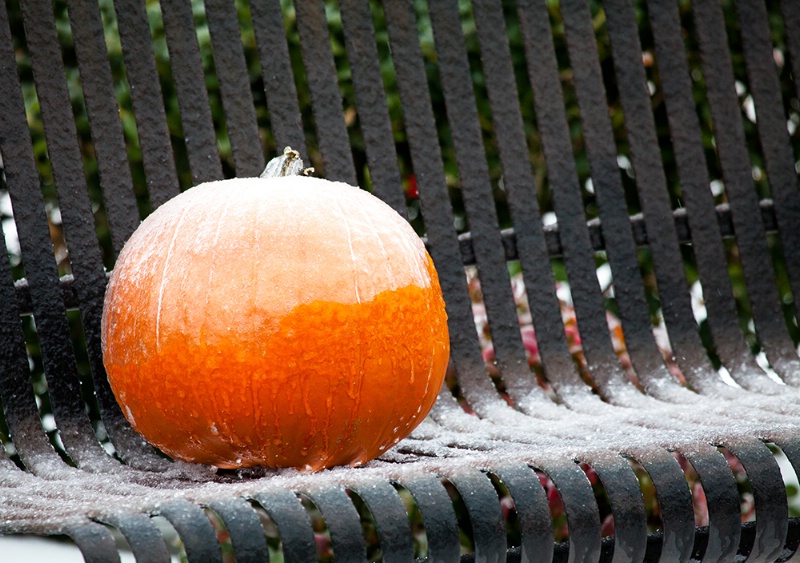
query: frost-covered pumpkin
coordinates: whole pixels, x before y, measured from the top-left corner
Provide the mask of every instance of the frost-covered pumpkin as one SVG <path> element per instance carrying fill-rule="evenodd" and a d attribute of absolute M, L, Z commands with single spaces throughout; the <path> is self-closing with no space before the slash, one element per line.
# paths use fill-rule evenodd
<path fill-rule="evenodd" d="M 270 163 L 264 177 L 209 182 L 186 191 L 160 207 L 141 224 L 121 251 L 107 289 L 102 328 L 104 362 L 112 388 L 127 419 L 146 439 L 174 458 L 229 468 L 258 465 L 312 470 L 343 464 L 358 465 L 376 457 L 411 432 L 432 407 L 443 380 L 449 355 L 446 315 L 436 272 L 423 244 L 403 218 L 373 195 L 349 185 L 301 175 L 283 175 L 303 169 L 297 153 L 288 149 L 283 156 Z"/>

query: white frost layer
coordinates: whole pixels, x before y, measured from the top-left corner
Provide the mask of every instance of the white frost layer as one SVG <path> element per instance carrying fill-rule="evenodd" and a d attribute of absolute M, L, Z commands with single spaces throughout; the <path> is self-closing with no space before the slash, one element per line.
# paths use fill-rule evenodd
<path fill-rule="evenodd" d="M 526 415 L 498 402 L 483 405 L 483 419 L 462 412 L 448 395 L 443 395 L 430 417 L 409 436 L 382 457 L 359 468 L 338 468 L 310 475 L 291 470 L 266 471 L 265 476 L 221 483 L 207 467 L 175 464 L 168 475 L 137 470 L 122 466 L 93 473 L 65 467 L 38 475 L 21 471 L 8 463 L 0 463 L 0 533 L 41 528 L 57 531 L 65 520 L 80 520 L 87 516 L 103 520 L 118 512 L 139 511 L 157 514 L 159 505 L 172 499 L 185 499 L 202 505 L 220 497 L 245 496 L 285 487 L 299 492 L 323 485 L 356 486 L 377 479 L 403 481 L 425 475 L 451 476 L 478 469 L 490 470 L 524 464 L 547 468 L 548 464 L 571 464 L 573 459 L 589 459 L 606 451 L 617 454 L 651 448 L 689 450 L 741 437 L 778 441 L 783 434 L 796 432 L 800 419 L 800 403 L 793 398 L 771 399 L 741 390 L 738 398 L 724 399 L 699 396 L 689 404 L 674 404 L 648 399 L 638 407 L 612 406 L 593 399 L 576 402 L 578 409 L 556 404 L 542 410 L 542 417 L 535 410 Z M 770 402 L 776 409 L 762 408 Z"/>

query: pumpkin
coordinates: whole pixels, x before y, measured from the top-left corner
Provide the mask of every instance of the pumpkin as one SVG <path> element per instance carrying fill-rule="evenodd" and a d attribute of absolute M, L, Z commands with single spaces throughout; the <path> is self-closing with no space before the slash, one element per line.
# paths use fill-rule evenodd
<path fill-rule="evenodd" d="M 142 222 L 121 251 L 107 287 L 102 323 L 103 356 L 110 384 L 128 422 L 152 444 L 174 458 L 228 468 L 252 466 L 293 467 L 311 471 L 342 464 L 359 465 L 374 458 L 408 435 L 430 410 L 442 385 L 450 351 L 444 304 L 435 268 L 419 237 L 402 217 L 379 199 L 356 187 L 303 175 L 299 154 L 287 148 L 283 156 L 271 161 L 262 177 L 233 179 L 202 184 L 171 199 Z"/>

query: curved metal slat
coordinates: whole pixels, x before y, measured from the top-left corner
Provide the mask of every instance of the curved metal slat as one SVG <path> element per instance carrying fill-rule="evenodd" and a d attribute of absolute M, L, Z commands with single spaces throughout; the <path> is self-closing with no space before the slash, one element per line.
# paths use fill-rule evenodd
<path fill-rule="evenodd" d="M 589 453 L 580 457 L 581 461 L 587 462 L 596 472 L 609 498 L 614 519 L 614 550 L 612 563 L 639 562 L 644 558 L 647 540 L 647 532 L 645 508 L 638 481 L 630 466 L 620 455 L 605 453 Z"/>
<path fill-rule="evenodd" d="M 270 559 L 263 529 L 257 515 L 250 505 L 240 497 L 216 500 L 209 503 L 209 507 L 220 516 L 231 538 L 237 563 L 250 562 L 262 562 Z"/>
<path fill-rule="evenodd" d="M 763 1 L 739 1 L 735 3 L 739 18 L 742 43 L 749 81 L 749 90 L 752 95 L 757 117 L 757 127 L 767 175 L 779 225 L 778 233 L 793 295 L 796 315 L 800 317 L 800 229 L 791 226 L 800 224 L 800 194 L 794 156 L 787 129 L 787 119 L 784 109 L 779 80 L 776 72 L 771 34 L 766 7 Z"/>
<path fill-rule="evenodd" d="M 42 431 L 34 395 L 29 383 L 30 376 L 24 337 L 16 305 L 17 300 L 11 296 L 14 287 L 9 260 L 0 260 L 0 392 L 6 420 L 17 451 L 25 462 L 31 464 L 37 456 L 57 457 Z M 31 194 L 38 181 L 25 118 L 25 110 L 20 90 L 7 13 L 5 5 L 0 5 L 0 75 L 7 78 L 0 81 L 0 152 L 4 156 L 3 170 L 10 193 L 14 187 Z M 7 249 L 5 235 L 0 228 L 0 248 Z"/>
<path fill-rule="evenodd" d="M 410 492 L 421 513 L 426 534 L 428 547 L 428 560 L 432 563 L 447 563 L 458 560 L 460 556 L 460 545 L 458 525 L 450 498 L 441 483 L 436 478 L 416 478 L 412 480 L 404 480 L 399 483 Z"/>
<path fill-rule="evenodd" d="M 504 467 L 493 470 L 507 488 L 514 502 L 521 533 L 521 548 L 520 557 L 522 561 L 552 561 L 554 550 L 554 541 L 552 529 L 552 519 L 546 494 L 533 470 L 526 466 Z"/>
<path fill-rule="evenodd" d="M 738 325 L 738 316 L 723 246 L 712 193 L 709 189 L 709 179 L 687 60 L 681 34 L 678 6 L 667 2 L 655 2 L 647 7 L 655 44 L 656 59 L 670 127 L 672 144 L 681 185 L 681 192 L 690 231 L 700 279 L 704 289 L 704 300 L 708 313 L 707 319 L 714 341 L 716 351 L 734 379 L 738 381 L 760 371 Z M 685 374 L 695 388 L 701 391 L 707 389 L 710 382 L 704 378 L 694 378 L 690 368 Z"/>
<path fill-rule="evenodd" d="M 321 485 L 315 488 L 303 491 L 315 504 L 322 514 L 330 534 L 334 556 L 337 560 L 348 561 L 357 561 L 366 559 L 366 546 L 359 515 L 347 494 L 344 490 L 331 485 L 325 486 Z"/>
<path fill-rule="evenodd" d="M 129 545 L 137 563 L 170 563 L 170 555 L 167 549 L 165 541 L 158 529 L 151 521 L 149 517 L 142 514 L 121 514 L 108 519 L 108 523 L 114 526 L 122 533 Z"/>
<path fill-rule="evenodd" d="M 85 301 L 82 313 L 90 325 L 87 335 L 87 345 L 99 346 L 99 334 L 93 334 L 91 324 L 99 324 L 105 280 L 92 218 L 70 102 L 51 4 L 46 1 L 30 0 L 21 3 L 27 39 L 49 155 L 70 251 L 74 248 L 75 256 L 71 258 L 75 272 L 81 274 L 79 294 Z M 70 338 L 65 308 L 61 299 L 54 256 L 39 184 L 12 184 L 10 177 L 8 186 L 13 202 L 27 278 L 30 284 L 36 324 L 56 424 L 70 456 L 79 464 L 100 467 L 113 465 L 100 447 L 86 413 L 77 372 L 77 362 Z M 102 366 L 93 366 L 96 377 L 103 377 Z"/>
<path fill-rule="evenodd" d="M 122 47 L 125 70 L 130 88 L 130 92 L 151 206 L 155 209 L 179 193 L 179 186 L 167 124 L 161 89 L 150 39 L 150 31 L 144 4 L 135 0 L 117 0 L 114 4 Z"/>
<path fill-rule="evenodd" d="M 234 4 L 224 0 L 205 0 L 206 16 L 210 32 L 216 72 L 218 76 L 227 129 L 237 177 L 258 176 L 263 170 L 265 164 L 258 129 L 254 104 L 250 86 L 247 67 L 241 43 L 241 37 Z"/>
<path fill-rule="evenodd" d="M 601 551 L 601 525 L 598 507 L 590 484 L 584 472 L 570 460 L 537 462 L 536 467 L 542 470 L 552 481 L 561 497 L 566 514 L 569 537 L 569 548 L 568 563 L 586 563 L 595 562 L 599 559 Z"/>
<path fill-rule="evenodd" d="M 388 563 L 397 563 L 413 560 L 413 546 L 412 537 L 405 508 L 397 492 L 389 482 L 381 480 L 368 481 L 370 482 L 359 483 L 351 488 L 366 504 L 374 518 L 381 549 L 382 560 Z"/>
<path fill-rule="evenodd" d="M 118 563 L 120 559 L 113 536 L 105 526 L 95 523 L 88 522 L 83 524 L 76 524 L 68 526 L 64 531 L 75 543 L 80 550 L 86 563 Z"/>
<path fill-rule="evenodd" d="M 268 514 L 277 527 L 280 535 L 285 561 L 301 563 L 316 560 L 317 556 L 314 536 L 309 516 L 294 493 L 288 490 L 275 489 L 268 492 L 254 494 L 251 498 L 259 504 Z"/>
<path fill-rule="evenodd" d="M 222 555 L 215 531 L 205 514 L 203 509 L 187 501 L 181 500 L 173 500 L 158 506 L 158 513 L 169 521 L 178 533 L 183 543 L 189 563 L 222 563 Z"/>
<path fill-rule="evenodd" d="M 730 561 L 737 552 L 741 535 L 741 517 L 738 493 L 730 468 L 722 455 L 714 447 L 697 443 L 677 449 L 690 463 L 699 476 L 705 494 L 709 515 L 708 540 L 703 556 L 703 561 Z"/>
<path fill-rule="evenodd" d="M 418 184 L 430 253 L 436 266 L 447 307 L 451 346 L 451 358 L 461 384 L 468 383 L 462 390 L 469 401 L 483 401 L 492 396 L 493 386 L 486 376 L 478 341 L 474 334 L 474 322 L 447 190 L 441 153 L 417 30 L 417 24 L 411 0 L 402 0 L 395 2 L 387 2 L 384 6 L 399 96 L 404 110 L 404 121 L 415 175 Z"/>
<path fill-rule="evenodd" d="M 583 387 L 569 352 L 564 330 L 560 307 L 555 290 L 555 282 L 545 242 L 521 111 L 501 2 L 497 0 L 480 0 L 473 3 L 473 11 L 480 43 L 486 87 L 489 96 L 494 131 L 503 168 L 503 183 L 512 218 L 518 255 L 524 278 L 535 282 L 526 284 L 526 291 L 534 325 L 538 349 L 549 377 L 569 381 L 573 386 Z M 514 375 L 522 378 L 523 382 L 510 381 L 512 373 L 504 376 L 513 397 L 517 390 L 524 392 L 531 377 L 522 370 L 514 370 Z M 537 64 L 546 64 L 551 61 L 537 61 Z"/>
<path fill-rule="evenodd" d="M 448 480 L 455 486 L 464 502 L 472 528 L 476 560 L 492 563 L 505 561 L 507 545 L 504 521 L 500 508 L 498 496 L 487 476 L 479 472 L 460 473 L 447 476 Z"/>
<path fill-rule="evenodd" d="M 514 385 L 521 387 L 520 392 L 541 394 L 528 367 L 520 332 L 510 282 L 502 248 L 496 208 L 492 196 L 488 167 L 483 145 L 477 109 L 457 4 L 446 2 L 434 2 L 429 5 L 432 29 L 436 46 L 439 75 L 447 109 L 449 123 L 466 213 L 470 226 L 483 297 L 491 332 L 496 362 L 502 377 Z"/>
<path fill-rule="evenodd" d="M 800 361 L 783 322 L 774 269 L 759 212 L 758 202 L 737 98 L 734 86 L 734 79 L 721 6 L 712 0 L 694 0 L 693 13 L 699 44 L 706 91 L 713 123 L 715 140 L 733 220 L 739 252 L 756 330 L 763 350 L 778 373 L 791 378 L 800 371 Z"/>
<path fill-rule="evenodd" d="M 353 185 L 357 183 L 350 143 L 342 114 L 342 97 L 339 89 L 324 5 L 319 0 L 302 0 L 295 2 L 295 8 L 307 83 L 310 91 L 319 147 L 322 156 L 325 177 L 330 180 L 341 181 Z"/>
<path fill-rule="evenodd" d="M 648 474 L 654 486 L 659 506 L 663 529 L 663 538 L 661 544 L 661 555 L 659 561 L 666 563 L 670 562 L 685 563 L 691 558 L 695 538 L 694 513 L 691 494 L 683 471 L 675 458 L 665 450 L 660 448 L 639 448 L 633 447 L 624 451 L 641 464 Z"/>
<path fill-rule="evenodd" d="M 678 365 L 691 373 L 694 379 L 716 379 L 717 375 L 701 342 L 697 324 L 694 317 L 686 278 L 668 191 L 666 176 L 661 161 L 661 153 L 641 56 L 642 52 L 633 4 L 628 0 L 609 0 L 605 6 L 608 33 L 612 47 L 616 81 L 625 120 L 625 128 L 630 149 L 639 200 L 643 211 L 664 320 L 670 336 L 670 343 Z"/>
<path fill-rule="evenodd" d="M 195 185 L 203 182 L 223 179 L 223 175 L 209 102 L 208 93 L 205 87 L 198 87 L 198 77 L 203 75 L 202 63 L 191 5 L 181 0 L 162 0 L 160 4 L 163 22 L 170 58 L 172 76 L 180 112 L 181 122 L 193 181 Z"/>
<path fill-rule="evenodd" d="M 602 296 L 597 281 L 593 248 L 587 227 L 575 160 L 572 155 L 572 143 L 568 126 L 547 4 L 544 0 L 522 0 L 517 5 L 525 48 L 528 75 L 534 94 L 534 103 L 554 206 L 558 219 L 558 230 L 570 284 L 570 289 L 584 353 L 591 371 L 603 377 L 621 377 L 619 363 L 607 334 L 608 328 Z M 571 370 L 547 369 L 549 378 L 557 387 L 561 381 L 574 388 L 581 388 Z"/>
<path fill-rule="evenodd" d="M 611 126 L 595 37 L 588 2 L 584 0 L 565 0 L 560 6 L 567 38 L 568 53 L 573 70 L 573 80 L 581 117 L 582 129 L 605 240 L 608 249 L 608 257 L 614 279 L 614 290 L 625 337 L 626 346 L 634 368 L 643 384 L 650 382 L 667 383 L 674 381 L 664 365 L 653 338 L 649 312 L 630 226 L 626 200 L 617 163 L 616 146 Z M 602 390 L 605 383 L 595 376 Z"/>
<path fill-rule="evenodd" d="M 752 487 L 756 513 L 754 545 L 748 557 L 748 561 L 774 561 L 783 549 L 788 528 L 788 510 L 785 485 L 780 470 L 774 457 L 765 444 L 755 439 L 733 439 L 731 440 L 722 440 L 722 444 L 740 461 L 746 472 Z"/>
<path fill-rule="evenodd" d="M 403 193 L 393 136 L 375 40 L 373 24 L 369 4 L 358 0 L 342 0 L 341 5 L 341 12 L 346 47 L 351 70 L 360 125 L 364 138 L 364 143 L 368 161 L 373 194 L 379 197 L 404 217 L 408 214 Z"/>
<path fill-rule="evenodd" d="M 138 214 L 114 89 L 99 9 L 97 5 L 72 0 L 69 4 L 69 13 L 88 116 L 90 121 L 92 140 L 103 190 L 103 199 L 109 222 L 114 249 L 117 254 L 138 224 Z M 125 419 L 108 383 L 103 363 L 100 330 L 106 277 L 91 217 L 91 207 L 82 178 L 82 169 L 76 161 L 63 172 L 72 179 L 64 188 L 58 189 L 62 218 L 68 243 L 76 296 L 80 307 L 87 349 L 94 378 L 94 385 L 104 425 L 116 449 L 124 460 L 141 463 L 143 458 L 154 464 L 158 461 L 153 451 L 130 426 Z M 58 161 L 54 158 L 53 165 L 56 178 Z M 75 202 L 69 206 L 64 205 L 65 200 Z"/>
<path fill-rule="evenodd" d="M 283 22 L 283 17 L 279 0 L 263 0 L 250 4 L 253 25 L 261 66 L 267 105 L 270 117 L 270 124 L 278 149 L 289 146 L 298 151 L 306 161 L 308 156 L 301 119 L 296 89 Z"/>

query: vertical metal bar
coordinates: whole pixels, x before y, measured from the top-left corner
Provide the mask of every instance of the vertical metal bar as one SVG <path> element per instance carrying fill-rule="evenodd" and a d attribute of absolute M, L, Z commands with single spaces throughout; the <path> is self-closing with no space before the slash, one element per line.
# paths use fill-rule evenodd
<path fill-rule="evenodd" d="M 224 525 L 230 536 L 237 562 L 242 563 L 247 562 L 260 563 L 269 560 L 269 554 L 265 538 L 264 531 L 257 515 L 250 505 L 243 498 L 230 496 L 226 498 L 220 498 L 209 503 L 209 507 L 217 513 L 223 521 Z"/>
<path fill-rule="evenodd" d="M 496 360 L 501 376 L 508 386 L 516 387 L 516 397 L 541 395 L 541 390 L 536 384 L 527 363 L 500 234 L 496 209 L 492 194 L 487 161 L 485 155 L 470 71 L 457 4 L 450 2 L 432 2 L 429 7 L 437 55 L 439 74 L 444 95 L 466 213 L 468 217 L 485 306 Z"/>
<path fill-rule="evenodd" d="M 521 0 L 518 4 L 521 29 L 525 45 L 528 75 L 533 90 L 535 108 L 554 206 L 558 218 L 559 236 L 562 245 L 578 327 L 581 334 L 581 344 L 591 372 L 601 380 L 622 377 L 620 366 L 609 337 L 604 305 L 596 276 L 594 253 L 589 236 L 567 120 L 547 7 L 545 0 Z M 561 377 L 554 373 L 553 378 Z"/>
<path fill-rule="evenodd" d="M 336 558 L 345 561 L 361 561 L 366 560 L 366 545 L 358 513 L 344 490 L 332 485 L 325 486 L 320 485 L 310 487 L 305 492 L 318 508 L 330 532 L 332 548 Z"/>
<path fill-rule="evenodd" d="M 694 0 L 693 5 L 703 71 L 713 123 L 717 150 L 724 178 L 754 321 L 760 342 L 770 361 L 778 373 L 794 382 L 800 371 L 800 361 L 783 323 L 783 318 L 774 270 L 760 214 L 758 200 L 750 169 L 750 161 L 734 86 L 734 79 L 721 6 L 712 0 Z"/>
<path fill-rule="evenodd" d="M 376 531 L 379 539 L 382 559 L 387 563 L 399 563 L 411 560 L 413 556 L 412 532 L 409 525 L 408 516 L 402 501 L 393 486 L 388 481 L 375 479 L 358 483 L 352 489 L 358 494 L 368 507 L 375 521 Z"/>
<path fill-rule="evenodd" d="M 423 213 L 425 217 L 429 250 L 436 266 L 447 307 L 451 344 L 451 357 L 465 396 L 470 403 L 497 402 L 500 398 L 489 399 L 494 393 L 494 389 L 486 373 L 474 329 L 474 322 L 444 174 L 444 169 L 418 35 L 415 14 L 410 0 L 384 3 L 399 96 L 404 110 L 404 119 L 414 171 L 418 184 Z"/>
<path fill-rule="evenodd" d="M 115 7 L 126 73 L 130 88 L 130 92 L 151 206 L 155 209 L 179 193 L 179 185 L 173 155 L 159 80 L 155 63 L 149 27 L 144 3 L 137 0 L 116 0 Z"/>
<path fill-rule="evenodd" d="M 84 301 L 82 310 L 84 321 L 90 325 L 86 332 L 87 342 L 95 351 L 94 376 L 99 379 L 105 374 L 97 361 L 99 357 L 99 327 L 105 283 L 105 276 L 93 223 L 82 164 L 60 50 L 58 44 L 52 6 L 45 0 L 32 0 L 22 3 L 24 21 L 51 164 L 75 277 L 76 289 Z M 36 184 L 16 186 L 9 182 L 9 188 L 15 207 L 26 273 L 30 286 L 37 329 L 55 418 L 68 452 L 79 464 L 102 467 L 112 462 L 99 446 L 86 413 L 77 372 L 77 362 L 70 338 L 65 308 L 62 300 L 52 248 L 37 179 Z M 18 192 L 18 199 L 14 201 L 14 191 L 26 189 L 25 193 Z M 26 232 L 29 227 L 36 232 Z"/>
<path fill-rule="evenodd" d="M 270 124 L 279 150 L 286 146 L 290 146 L 299 152 L 306 160 L 308 156 L 306 147 L 302 121 L 299 108 L 296 88 L 290 60 L 280 4 L 279 0 L 258 0 L 250 3 L 254 31 L 261 65 L 267 104 L 270 116 Z"/>
<path fill-rule="evenodd" d="M 177 499 L 163 503 L 158 508 L 158 512 L 170 522 L 178 533 L 184 545 L 189 561 L 197 561 L 213 563 L 222 563 L 221 549 L 216 537 L 216 533 L 201 507 L 182 499 Z"/>
<path fill-rule="evenodd" d="M 182 128 L 194 185 L 209 181 L 222 179 L 223 175 L 205 81 L 201 79 L 204 75 L 191 4 L 182 0 L 162 0 L 160 4 L 166 38 L 170 56 L 172 75 L 181 116 Z"/>
<path fill-rule="evenodd" d="M 633 6 L 629 0 L 608 0 L 605 10 L 618 88 L 625 119 L 625 127 L 630 148 L 640 203 L 642 207 L 658 286 L 660 302 L 674 355 L 678 364 L 691 378 L 691 383 L 718 378 L 701 341 L 691 306 L 691 300 L 686 279 L 668 192 L 644 69 L 641 60 L 641 49 Z"/>
<path fill-rule="evenodd" d="M 403 193 L 393 136 L 375 40 L 369 4 L 360 0 L 342 0 L 340 7 L 344 29 L 346 47 L 350 64 L 360 124 L 363 134 L 372 185 L 372 193 L 383 200 L 404 217 L 408 214 Z"/>
<path fill-rule="evenodd" d="M 528 280 L 526 289 L 536 335 L 536 342 L 548 377 L 590 391 L 580 379 L 568 349 L 559 303 L 555 291 L 555 282 L 545 241 L 520 106 L 501 1 L 497 0 L 481 0 L 473 3 L 473 10 L 479 38 L 486 85 L 491 106 L 493 126 L 503 170 L 503 181 L 513 223 L 515 238 L 524 279 Z"/>
<path fill-rule="evenodd" d="M 741 381 L 760 371 L 744 339 L 740 328 L 723 246 L 712 193 L 709 188 L 709 177 L 703 149 L 701 133 L 694 100 L 677 7 L 669 3 L 655 2 L 647 6 L 654 37 L 656 59 L 670 127 L 671 139 L 681 185 L 682 198 L 686 209 L 704 300 L 708 313 L 708 320 L 717 354 L 735 379 Z M 701 392 L 711 381 L 701 378 L 691 384 Z M 688 379 L 692 377 L 691 368 L 684 372 Z"/>
<path fill-rule="evenodd" d="M 295 4 L 298 30 L 301 42 L 301 50 L 305 67 L 306 79 L 310 90 L 319 146 L 327 180 L 343 181 L 352 185 L 357 183 L 350 143 L 342 113 L 342 96 L 339 88 L 325 12 L 323 3 L 318 0 L 297 0 Z"/>
<path fill-rule="evenodd" d="M 256 493 L 252 497 L 268 514 L 277 527 L 282 543 L 284 556 L 286 561 L 312 561 L 317 558 L 314 535 L 309 516 L 294 493 L 288 489 L 276 488 L 268 492 Z"/>
<path fill-rule="evenodd" d="M 45 283 L 50 282 L 56 275 L 52 253 L 40 255 L 34 251 L 37 242 L 44 241 L 50 244 L 41 196 L 37 194 L 39 182 L 29 135 L 14 55 L 6 7 L 3 3 L 0 7 L 0 76 L 7 77 L 0 82 L 0 152 L 3 156 L 3 168 L 9 193 L 17 195 L 20 199 L 14 199 L 14 209 L 21 246 L 23 242 L 31 254 L 31 262 L 34 278 L 44 278 Z M 30 470 L 37 471 L 37 458 L 47 465 L 58 459 L 43 432 L 30 381 L 30 373 L 10 265 L 6 258 L 0 261 L 0 386 L 5 417 L 17 451 Z M 41 259 L 51 270 L 37 276 L 35 266 Z M 6 250 L 5 238 L 0 228 L 0 249 Z M 26 225 L 19 224 L 26 218 Z"/>
<path fill-rule="evenodd" d="M 584 140 L 589 159 L 608 257 L 613 275 L 615 296 L 620 313 L 626 346 L 637 374 L 646 386 L 650 381 L 667 382 L 672 379 L 664 365 L 654 341 L 648 308 L 630 224 L 625 196 L 616 159 L 616 146 L 612 131 L 597 49 L 588 2 L 584 0 L 566 0 L 560 5 L 567 38 L 567 44 L 582 123 Z"/>
<path fill-rule="evenodd" d="M 794 299 L 795 316 L 800 317 L 800 230 L 791 226 L 800 224 L 800 192 L 793 153 L 786 125 L 786 120 L 778 77 L 776 71 L 766 8 L 763 1 L 750 0 L 746 1 L 738 0 L 735 5 L 738 13 L 744 54 L 749 82 L 749 87 L 755 106 L 758 133 L 778 226 L 778 233 Z M 783 320 L 779 317 L 773 320 L 779 324 Z"/>
<path fill-rule="evenodd" d="M 155 456 L 152 449 L 142 445 L 141 437 L 135 433 L 124 418 L 108 383 L 103 365 L 100 329 L 106 278 L 98 246 L 76 140 L 77 136 L 69 111 L 69 102 L 65 90 L 55 102 L 65 108 L 53 118 L 56 131 L 64 131 L 68 135 L 47 141 L 63 149 L 50 153 L 74 277 L 73 286 L 79 301 L 86 344 L 103 421 L 113 442 L 123 458 Z M 132 189 L 132 182 L 112 80 L 98 6 L 90 2 L 71 0 L 68 4 L 71 25 L 94 147 L 115 248 L 117 253 L 138 224 L 138 213 Z"/>
<path fill-rule="evenodd" d="M 263 171 L 265 163 L 258 130 L 255 110 L 245 58 L 243 52 L 235 5 L 227 0 L 205 0 L 206 14 L 211 39 L 216 71 L 218 77 L 227 128 L 237 177 L 257 176 Z"/>

